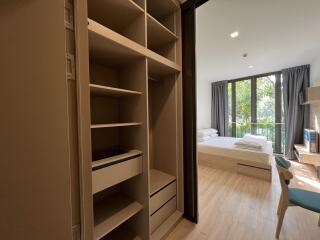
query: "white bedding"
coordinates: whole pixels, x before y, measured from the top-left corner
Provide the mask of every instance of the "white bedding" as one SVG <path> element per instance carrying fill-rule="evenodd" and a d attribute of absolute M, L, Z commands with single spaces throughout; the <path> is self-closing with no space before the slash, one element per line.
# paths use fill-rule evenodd
<path fill-rule="evenodd" d="M 244 161 L 255 162 L 270 165 L 270 160 L 273 153 L 272 143 L 268 141 L 266 147 L 262 150 L 252 150 L 237 148 L 233 145 L 238 138 L 226 137 L 216 137 L 204 142 L 198 143 L 198 152 L 215 155 L 238 159 Z"/>

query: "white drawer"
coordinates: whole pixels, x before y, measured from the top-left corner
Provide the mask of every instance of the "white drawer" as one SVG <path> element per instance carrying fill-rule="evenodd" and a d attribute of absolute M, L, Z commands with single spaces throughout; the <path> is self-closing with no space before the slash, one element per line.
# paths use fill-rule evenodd
<path fill-rule="evenodd" d="M 176 181 L 173 182 L 160 191 L 152 196 L 150 200 L 150 213 L 152 214 L 157 210 L 164 204 L 174 196 L 176 195 Z"/>
<path fill-rule="evenodd" d="M 139 156 L 139 157 L 118 163 L 96 170 L 95 169 L 92 173 L 92 188 L 93 194 L 94 194 L 112 186 L 135 176 L 142 173 L 142 156 Z"/>
<path fill-rule="evenodd" d="M 169 217 L 175 212 L 176 208 L 176 197 L 174 197 L 162 207 L 152 215 L 151 214 L 150 220 L 150 224 L 151 232 L 153 232 Z"/>

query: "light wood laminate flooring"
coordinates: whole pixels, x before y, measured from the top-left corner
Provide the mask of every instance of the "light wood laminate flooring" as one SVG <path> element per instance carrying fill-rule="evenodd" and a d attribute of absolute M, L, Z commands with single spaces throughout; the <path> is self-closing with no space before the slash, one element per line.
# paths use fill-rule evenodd
<path fill-rule="evenodd" d="M 271 183 L 266 181 L 234 173 L 227 172 L 200 165 L 198 170 L 199 172 L 199 224 L 194 224 L 185 219 L 182 220 L 168 236 L 166 240 L 178 240 L 182 239 L 195 240 L 268 240 L 274 239 L 277 220 L 277 216 L 276 212 L 281 190 L 279 180 L 276 169 L 273 162 L 273 178 Z M 310 211 L 297 207 L 289 207 L 286 214 L 279 239 L 294 240 L 320 240 L 320 227 L 317 226 L 319 215 Z M 314 169 L 308 166 L 302 166 L 294 162 L 292 164 L 292 171 L 296 177 L 291 182 L 292 186 L 298 187 L 320 192 L 320 181 L 316 178 Z"/>

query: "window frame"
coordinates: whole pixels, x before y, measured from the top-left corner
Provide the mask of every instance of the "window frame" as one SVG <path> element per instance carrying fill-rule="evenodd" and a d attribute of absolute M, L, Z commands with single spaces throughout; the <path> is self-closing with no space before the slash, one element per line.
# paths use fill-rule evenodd
<path fill-rule="evenodd" d="M 276 79 L 275 86 L 275 117 L 274 115 L 275 121 L 275 144 L 274 153 L 282 153 L 281 148 L 281 141 L 282 143 L 281 134 L 281 118 L 282 101 L 281 78 L 281 71 L 274 71 L 276 72 L 271 72 L 260 74 L 228 80 L 228 84 L 232 84 L 231 87 L 232 96 L 231 97 L 232 101 L 231 106 L 231 115 L 232 137 L 237 137 L 236 126 L 237 122 L 236 121 L 236 82 L 240 81 L 251 80 L 251 133 L 256 135 L 257 131 L 257 79 L 263 77 L 271 75 L 275 75 Z"/>

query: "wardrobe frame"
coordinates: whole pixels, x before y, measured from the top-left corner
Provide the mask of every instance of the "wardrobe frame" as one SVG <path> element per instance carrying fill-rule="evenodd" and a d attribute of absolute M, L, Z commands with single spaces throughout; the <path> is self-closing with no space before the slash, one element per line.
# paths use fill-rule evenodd
<path fill-rule="evenodd" d="M 78 115 L 79 133 L 78 131 L 79 141 L 80 176 L 81 226 L 81 239 L 89 240 L 93 239 L 93 211 L 92 182 L 91 157 L 92 151 L 91 146 L 91 142 L 90 98 L 89 65 L 88 58 L 89 60 L 88 21 L 87 22 L 88 11 L 87 0 L 74 0 L 75 25 L 76 43 L 76 76 L 78 80 L 77 90 L 78 106 Z M 176 31 L 180 37 L 176 40 L 175 55 L 175 63 L 142 46 L 140 47 L 136 46 L 150 64 L 156 65 L 160 68 L 154 73 L 158 74 L 164 71 L 175 75 L 176 112 L 177 152 L 177 161 L 176 163 L 178 171 L 176 176 L 177 180 L 177 208 L 183 213 L 184 203 L 183 168 L 183 154 L 182 137 L 183 131 L 182 126 L 182 74 L 180 72 L 182 62 L 181 57 L 181 30 Z M 176 25 L 181 27 L 180 13 L 176 13 Z M 165 235 L 166 235 L 169 229 L 165 229 L 165 231 L 159 235 L 161 239 Z M 178 0 L 166 0 L 172 1 L 179 5 Z M 150 18 L 149 14 L 145 14 L 146 22 L 148 17 Z M 151 238 L 151 233 L 149 233 L 147 239 Z M 113 39 L 116 41 L 122 41 L 122 39 Z M 163 67 L 166 65 L 170 68 Z"/>

